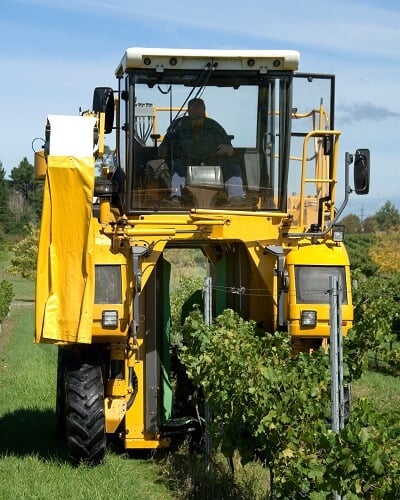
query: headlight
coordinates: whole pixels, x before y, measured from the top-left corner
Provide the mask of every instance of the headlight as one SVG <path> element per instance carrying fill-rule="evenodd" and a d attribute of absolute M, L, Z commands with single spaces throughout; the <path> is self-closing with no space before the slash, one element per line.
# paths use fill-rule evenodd
<path fill-rule="evenodd" d="M 303 310 L 301 313 L 301 318 L 300 323 L 301 321 L 301 326 L 306 327 L 315 327 L 317 323 L 317 311 L 313 310 Z"/>
<path fill-rule="evenodd" d="M 103 310 L 102 315 L 102 327 L 105 328 L 116 328 L 118 325 L 118 311 L 114 310 Z"/>

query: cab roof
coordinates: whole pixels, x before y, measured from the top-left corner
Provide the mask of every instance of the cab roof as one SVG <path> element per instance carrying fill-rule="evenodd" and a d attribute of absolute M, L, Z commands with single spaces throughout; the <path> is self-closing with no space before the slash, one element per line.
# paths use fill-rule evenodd
<path fill-rule="evenodd" d="M 261 73 L 266 73 L 271 70 L 276 71 L 297 71 L 299 63 L 300 52 L 292 50 L 239 50 L 195 49 L 151 48 L 133 47 L 127 49 L 115 72 L 116 76 L 121 76 L 126 70 L 145 68 L 162 72 L 166 69 L 185 70 L 201 70 L 210 65 L 219 70 L 257 70 Z"/>

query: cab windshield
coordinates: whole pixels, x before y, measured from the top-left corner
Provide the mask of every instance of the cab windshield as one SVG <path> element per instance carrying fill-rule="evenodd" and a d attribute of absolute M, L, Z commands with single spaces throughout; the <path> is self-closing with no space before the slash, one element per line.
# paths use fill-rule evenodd
<path fill-rule="evenodd" d="M 127 163 L 128 201 L 130 211 L 187 211 L 192 209 L 225 210 L 285 210 L 290 127 L 291 78 L 290 74 L 240 76 L 216 71 L 205 75 L 162 72 L 158 73 L 141 71 L 132 71 L 126 79 L 127 93 L 127 122 L 134 125 L 127 128 Z"/>

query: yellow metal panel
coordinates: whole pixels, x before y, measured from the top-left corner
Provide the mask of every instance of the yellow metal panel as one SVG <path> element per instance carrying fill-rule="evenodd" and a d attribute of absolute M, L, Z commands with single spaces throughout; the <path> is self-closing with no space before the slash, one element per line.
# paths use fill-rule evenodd
<path fill-rule="evenodd" d="M 92 206 L 94 179 L 94 158 L 60 157 L 49 156 L 45 184 L 38 258 L 38 267 L 36 289 L 36 342 L 68 342 L 91 343 L 92 317 L 94 294 L 93 236 L 92 225 Z"/>
<path fill-rule="evenodd" d="M 45 157 L 44 150 L 42 150 L 38 152 L 35 152 L 34 158 L 35 178 L 37 180 L 41 180 L 45 179 L 45 177 L 47 169 L 47 163 Z"/>
<path fill-rule="evenodd" d="M 127 393 L 127 388 L 126 383 L 124 379 L 109 379 L 107 382 L 107 394 L 114 396 L 116 396 L 125 397 Z"/>
<path fill-rule="evenodd" d="M 119 425 L 124 417 L 126 412 L 126 403 L 124 398 L 118 398 L 106 397 L 104 401 L 105 418 L 106 426 L 106 433 L 114 433 L 118 429 Z"/>
<path fill-rule="evenodd" d="M 158 436 L 153 434 L 144 434 L 143 438 L 126 438 L 124 441 L 124 449 L 153 449 L 164 448 L 169 446 L 171 441 L 169 438 L 158 438 Z"/>

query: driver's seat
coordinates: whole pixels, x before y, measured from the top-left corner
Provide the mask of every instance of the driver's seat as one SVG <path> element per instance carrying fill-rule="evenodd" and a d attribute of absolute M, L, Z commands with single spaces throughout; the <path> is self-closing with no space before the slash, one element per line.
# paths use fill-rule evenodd
<path fill-rule="evenodd" d="M 221 166 L 197 165 L 192 165 L 187 167 L 186 188 L 194 198 L 196 206 L 207 207 L 212 206 L 212 201 L 217 193 L 224 189 L 224 185 Z"/>

